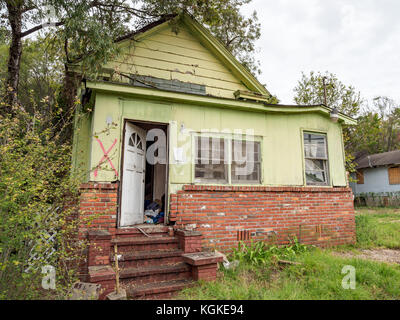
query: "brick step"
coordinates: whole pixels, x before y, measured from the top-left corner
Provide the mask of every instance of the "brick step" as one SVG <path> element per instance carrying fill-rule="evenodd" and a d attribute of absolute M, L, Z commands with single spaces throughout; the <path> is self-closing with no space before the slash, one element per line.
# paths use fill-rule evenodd
<path fill-rule="evenodd" d="M 182 258 L 183 250 L 172 249 L 174 250 L 164 250 L 146 251 L 142 251 L 130 252 L 122 253 L 119 260 L 119 264 L 120 268 L 132 268 L 139 267 L 167 265 L 176 264 L 183 261 L 183 256 Z M 111 256 L 111 261 L 114 262 L 115 260 L 113 253 Z"/>
<path fill-rule="evenodd" d="M 137 286 L 129 286 L 126 290 L 128 298 L 133 299 L 163 299 L 170 298 L 181 290 L 188 287 L 195 285 L 195 282 L 188 280 L 173 280 L 171 281 L 162 282 L 156 283 L 150 283 L 145 285 Z"/>
<path fill-rule="evenodd" d="M 191 269 L 189 265 L 185 263 L 178 263 L 178 264 L 155 266 L 122 269 L 120 272 L 120 276 L 121 282 L 126 286 L 135 286 L 147 284 L 151 283 L 155 283 L 167 281 L 178 280 L 191 279 Z"/>
<path fill-rule="evenodd" d="M 162 225 L 138 225 L 140 226 L 129 228 L 125 228 L 117 229 L 116 234 L 117 238 L 128 237 L 141 237 L 145 236 L 138 228 L 142 230 L 147 234 L 151 236 L 164 236 L 168 235 L 169 229 L 169 227 Z"/>
<path fill-rule="evenodd" d="M 117 244 L 119 253 L 127 252 L 140 251 L 168 250 L 178 249 L 178 239 L 174 237 L 166 236 L 159 236 L 155 237 L 126 237 L 116 238 L 112 240 L 112 245 Z"/>

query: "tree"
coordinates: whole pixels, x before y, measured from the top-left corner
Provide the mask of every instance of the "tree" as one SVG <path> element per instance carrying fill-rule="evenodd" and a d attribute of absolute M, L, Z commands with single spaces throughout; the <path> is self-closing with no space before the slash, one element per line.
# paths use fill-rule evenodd
<path fill-rule="evenodd" d="M 143 11 L 148 12 L 152 12 L 156 15 L 160 15 L 173 12 L 180 13 L 186 10 L 196 19 L 201 23 L 209 27 L 212 34 L 218 38 L 225 47 L 250 71 L 255 74 L 260 74 L 259 62 L 254 59 L 255 43 L 261 36 L 260 27 L 258 20 L 257 13 L 254 11 L 250 17 L 246 18 L 240 12 L 241 7 L 251 2 L 253 0 L 224 0 L 216 1 L 211 5 L 211 1 L 202 1 L 150 0 L 151 1 L 144 1 Z"/>
<path fill-rule="evenodd" d="M 336 108 L 341 112 L 347 115 L 354 117 L 358 115 L 364 103 L 360 93 L 356 91 L 354 87 L 345 85 L 339 80 L 335 74 L 327 72 L 323 74 L 320 72 L 316 73 L 312 71 L 308 76 L 302 72 L 302 76 L 294 90 L 295 94 L 296 94 L 294 99 L 297 104 L 324 104 L 326 99 L 327 107 Z M 354 153 L 355 151 L 352 137 L 356 128 L 348 127 L 344 127 L 343 136 L 346 154 L 346 167 L 348 171 L 353 172 L 354 170 Z M 325 81 L 326 87 L 323 85 Z"/>
<path fill-rule="evenodd" d="M 312 71 L 308 76 L 304 73 L 302 73 L 302 78 L 298 82 L 297 86 L 294 88 L 295 96 L 294 100 L 298 104 L 324 104 L 324 87 L 323 83 L 325 77 L 326 89 L 326 93 L 327 107 L 336 108 L 341 112 L 349 116 L 356 116 L 359 114 L 361 107 L 364 103 L 360 93 L 356 91 L 354 87 L 345 85 L 339 80 L 335 74 L 327 72 L 323 74 L 320 72 L 316 73 Z"/>
<path fill-rule="evenodd" d="M 372 110 L 369 110 L 359 117 L 357 126 L 351 129 L 350 133 L 351 139 L 347 147 L 350 150 L 355 154 L 374 154 L 392 151 L 400 148 L 400 107 L 395 101 L 387 97 L 376 97 L 373 101 L 373 106 Z"/>
<path fill-rule="evenodd" d="M 129 28 L 132 24 L 139 26 L 155 20 L 167 14 L 179 14 L 183 12 L 189 12 L 211 28 L 212 32 L 235 54 L 245 62 L 249 68 L 255 70 L 252 65 L 254 62 L 249 55 L 254 49 L 254 41 L 258 39 L 260 35 L 259 27 L 255 12 L 251 19 L 245 19 L 240 12 L 240 7 L 252 0 L 189 0 L 181 1 L 175 0 L 167 1 L 145 0 L 141 1 L 137 0 L 78 0 L 74 1 L 64 0 L 2 0 L 0 4 L 0 10 L 5 13 L 0 25 L 8 25 L 10 33 L 10 45 L 6 86 L 6 93 L 8 104 L 13 107 L 17 102 L 23 39 L 39 31 L 51 26 L 57 35 L 58 40 L 62 41 L 65 55 L 64 59 L 65 65 L 78 57 L 82 59 L 82 63 L 89 69 L 96 68 L 107 61 L 116 51 L 115 39 L 128 32 Z M 65 102 L 68 106 L 73 103 L 74 89 L 79 79 L 75 79 L 66 67 L 64 88 Z M 228 19 L 229 23 L 224 22 Z"/>

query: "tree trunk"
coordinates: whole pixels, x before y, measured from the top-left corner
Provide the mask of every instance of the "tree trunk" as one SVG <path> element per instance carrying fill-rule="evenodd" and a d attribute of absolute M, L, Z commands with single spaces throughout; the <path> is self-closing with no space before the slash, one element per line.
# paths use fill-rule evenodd
<path fill-rule="evenodd" d="M 82 78 L 77 74 L 69 70 L 67 64 L 65 66 L 64 82 L 59 101 L 60 106 L 62 106 L 62 118 L 63 120 L 61 124 L 61 141 L 64 142 L 71 141 L 73 133 L 73 119 L 75 112 L 76 103 L 77 95 L 77 91 L 80 84 Z"/>
<path fill-rule="evenodd" d="M 16 105 L 18 101 L 18 92 L 19 76 L 20 66 L 22 51 L 22 39 L 21 35 L 22 23 L 22 1 L 7 1 L 8 17 L 11 28 L 12 34 L 11 42 L 9 51 L 8 68 L 8 74 L 6 84 L 6 101 L 10 112 L 11 107 Z"/>

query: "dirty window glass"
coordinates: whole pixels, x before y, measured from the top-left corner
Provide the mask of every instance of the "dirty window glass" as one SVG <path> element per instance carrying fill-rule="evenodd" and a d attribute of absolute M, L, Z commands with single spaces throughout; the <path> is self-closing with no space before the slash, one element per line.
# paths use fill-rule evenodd
<path fill-rule="evenodd" d="M 212 182 L 219 183 L 228 183 L 227 170 L 228 166 L 227 162 L 227 158 L 225 155 L 226 150 L 225 145 L 226 141 L 222 138 L 212 137 L 195 137 L 195 144 L 196 155 L 195 164 L 195 179 L 202 181 Z"/>
<path fill-rule="evenodd" d="M 306 181 L 307 185 L 329 185 L 328 166 L 327 143 L 326 136 L 322 134 L 304 133 L 304 147 L 305 165 L 305 169 Z"/>
<path fill-rule="evenodd" d="M 232 140 L 232 162 L 231 171 L 232 183 L 238 184 L 257 183 L 261 183 L 261 165 L 260 142 L 249 141 L 239 140 Z"/>

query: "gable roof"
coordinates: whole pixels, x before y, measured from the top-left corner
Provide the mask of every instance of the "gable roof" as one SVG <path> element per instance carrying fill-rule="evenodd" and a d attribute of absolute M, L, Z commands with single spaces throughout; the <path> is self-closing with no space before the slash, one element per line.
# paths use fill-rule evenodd
<path fill-rule="evenodd" d="M 357 164 L 356 170 L 357 169 L 361 169 L 377 167 L 391 165 L 396 165 L 400 164 L 400 150 L 395 150 L 397 151 L 393 151 L 384 153 L 369 155 L 362 156 L 361 158 L 354 160 Z"/>
<path fill-rule="evenodd" d="M 233 56 L 217 38 L 213 36 L 209 30 L 199 23 L 191 16 L 187 12 L 179 16 L 173 14 L 164 16 L 159 20 L 154 22 L 134 32 L 124 36 L 115 41 L 120 42 L 127 40 L 137 40 L 145 38 L 161 29 L 165 28 L 172 20 L 176 19 L 183 23 L 194 35 L 198 37 L 199 41 L 223 63 L 247 88 L 253 92 L 263 95 L 271 96 L 271 95 L 267 89 Z"/>

